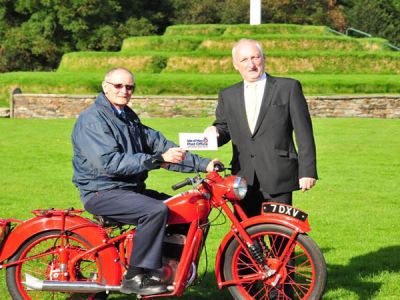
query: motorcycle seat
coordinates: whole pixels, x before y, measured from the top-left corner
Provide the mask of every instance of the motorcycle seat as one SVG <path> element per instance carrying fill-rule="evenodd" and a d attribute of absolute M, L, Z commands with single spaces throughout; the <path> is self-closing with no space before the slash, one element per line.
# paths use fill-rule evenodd
<path fill-rule="evenodd" d="M 126 224 L 115 220 L 106 216 L 103 216 L 93 215 L 94 219 L 103 227 L 121 227 L 125 225 L 127 225 Z"/>

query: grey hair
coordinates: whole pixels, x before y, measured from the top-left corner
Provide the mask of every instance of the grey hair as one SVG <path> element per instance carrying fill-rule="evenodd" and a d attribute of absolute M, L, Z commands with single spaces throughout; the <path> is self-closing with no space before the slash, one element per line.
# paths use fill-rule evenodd
<path fill-rule="evenodd" d="M 134 78 L 133 73 L 129 70 L 125 68 L 121 67 L 116 67 L 111 69 L 105 74 L 104 81 L 109 81 L 113 74 L 116 72 L 122 71 L 130 74 L 132 78 Z"/>
<path fill-rule="evenodd" d="M 262 57 L 263 55 L 263 51 L 260 43 L 257 41 L 256 40 L 243 38 L 244 39 L 241 39 L 237 42 L 234 45 L 232 49 L 232 57 L 234 61 L 235 59 L 235 57 L 238 46 L 242 45 L 240 44 L 248 43 L 255 44 L 255 45 L 258 49 Z"/>

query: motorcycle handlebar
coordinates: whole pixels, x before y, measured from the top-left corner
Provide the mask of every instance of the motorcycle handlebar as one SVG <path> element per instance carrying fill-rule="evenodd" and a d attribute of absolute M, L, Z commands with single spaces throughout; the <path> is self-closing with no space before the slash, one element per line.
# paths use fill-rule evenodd
<path fill-rule="evenodd" d="M 198 177 L 194 177 L 196 178 L 187 178 L 183 181 L 173 185 L 171 187 L 173 190 L 177 190 L 185 186 L 193 184 L 196 180 L 197 182 Z M 226 170 L 230 170 L 230 168 L 226 168 L 222 163 L 215 163 L 214 166 L 214 171 L 218 172 L 222 172 Z"/>
<path fill-rule="evenodd" d="M 192 179 L 190 178 L 186 178 L 185 180 L 176 184 L 171 187 L 174 190 L 176 190 L 188 185 L 192 184 Z"/>

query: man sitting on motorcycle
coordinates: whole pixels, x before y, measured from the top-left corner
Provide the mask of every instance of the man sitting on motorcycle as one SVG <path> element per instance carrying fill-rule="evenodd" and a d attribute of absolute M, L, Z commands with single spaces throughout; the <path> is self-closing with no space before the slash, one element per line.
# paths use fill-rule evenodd
<path fill-rule="evenodd" d="M 129 294 L 133 293 L 142 295 L 159 294 L 166 291 L 166 286 L 148 275 L 151 271 L 161 267 L 161 250 L 168 213 L 167 207 L 163 202 L 168 196 L 146 188 L 145 181 L 148 175 L 148 171 L 163 167 L 173 171 L 190 172 L 195 170 L 211 172 L 217 160 L 205 159 L 179 148 L 172 142 L 168 140 L 159 132 L 142 124 L 140 120 L 133 110 L 127 106 L 134 91 L 135 85 L 133 73 L 124 68 L 114 68 L 107 72 L 102 83 L 103 92 L 99 94 L 94 104 L 81 113 L 73 129 L 72 138 L 74 152 L 73 163 L 74 172 L 73 181 L 80 191 L 81 199 L 86 210 L 95 215 L 106 216 L 113 220 L 127 224 L 133 224 L 138 227 L 134 239 L 134 245 L 128 269 L 123 279 L 121 292 Z"/>

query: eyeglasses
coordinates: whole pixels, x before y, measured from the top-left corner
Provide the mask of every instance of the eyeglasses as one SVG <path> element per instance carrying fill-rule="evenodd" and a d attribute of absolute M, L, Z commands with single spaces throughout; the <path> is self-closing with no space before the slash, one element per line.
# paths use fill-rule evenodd
<path fill-rule="evenodd" d="M 117 83 L 107 82 L 106 80 L 106 83 L 108 83 L 112 85 L 113 85 L 114 88 L 118 89 L 122 89 L 124 86 L 127 91 L 133 91 L 133 90 L 135 86 L 136 85 L 126 85 L 119 83 L 115 84 Z"/>

